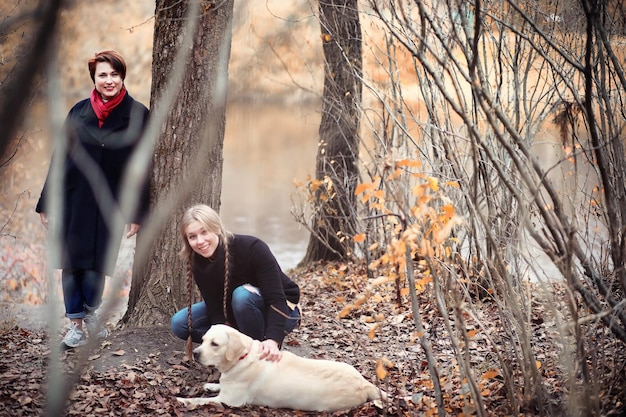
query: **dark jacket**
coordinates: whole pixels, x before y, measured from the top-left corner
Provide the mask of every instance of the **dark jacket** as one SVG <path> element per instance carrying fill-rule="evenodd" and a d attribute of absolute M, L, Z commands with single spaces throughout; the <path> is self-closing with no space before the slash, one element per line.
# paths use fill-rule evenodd
<path fill-rule="evenodd" d="M 61 229 L 61 237 L 63 246 L 61 264 L 52 266 L 66 269 L 87 269 L 111 275 L 114 269 L 116 256 L 105 266 L 106 247 L 111 243 L 113 252 L 117 254 L 124 230 L 110 230 L 108 226 L 113 219 L 113 204 L 117 205 L 120 197 L 122 182 L 127 163 L 139 142 L 147 122 L 149 113 L 144 105 L 136 101 L 127 93 L 123 100 L 111 112 L 104 122 L 102 128 L 98 128 L 98 121 L 89 99 L 78 102 L 70 111 L 65 121 L 64 127 L 68 140 L 68 151 L 63 156 L 56 149 L 52 158 L 63 157 L 63 211 Z M 132 213 L 124 213 L 125 223 L 140 223 L 148 208 L 149 200 L 149 176 L 147 172 L 140 198 L 139 209 Z M 49 199 L 50 170 L 35 210 L 39 213 L 48 213 L 47 203 Z M 86 156 L 90 175 L 96 183 L 93 187 L 79 164 L 81 155 Z M 114 201 L 99 201 L 98 197 L 106 196 L 107 191 Z"/>
<path fill-rule="evenodd" d="M 195 281 L 206 304 L 207 314 L 211 324 L 216 324 L 228 322 L 236 326 L 231 306 L 232 294 L 235 288 L 245 284 L 251 284 L 259 289 L 266 305 L 265 319 L 266 323 L 265 338 L 274 340 L 281 344 L 285 336 L 285 329 L 286 319 L 290 311 L 286 301 L 297 304 L 300 297 L 300 290 L 296 283 L 287 277 L 281 269 L 266 243 L 256 237 L 243 235 L 235 235 L 229 245 L 230 263 L 230 269 L 227 299 L 228 320 L 225 319 L 223 312 L 223 294 L 225 270 L 225 253 L 223 244 L 220 244 L 212 258 L 208 259 L 194 253 L 192 269 Z"/>

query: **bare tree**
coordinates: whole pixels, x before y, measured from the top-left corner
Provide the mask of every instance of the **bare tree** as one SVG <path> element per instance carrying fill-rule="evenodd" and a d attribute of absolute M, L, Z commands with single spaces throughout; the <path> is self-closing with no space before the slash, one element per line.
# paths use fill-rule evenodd
<path fill-rule="evenodd" d="M 221 183 L 222 149 L 225 121 L 225 100 L 233 2 L 157 1 L 153 64 L 152 108 L 150 125 L 139 151 L 135 153 L 129 171 L 125 173 L 123 191 L 114 227 L 122 225 L 121 210 L 131 209 L 137 202 L 138 192 L 148 166 L 153 166 L 152 191 L 153 212 L 150 223 L 144 225 L 138 244 L 130 301 L 125 321 L 132 325 L 163 323 L 186 300 L 181 268 L 177 258 L 179 238 L 176 227 L 180 207 L 188 201 L 203 201 L 218 208 Z M 24 108 L 37 91 L 36 80 L 46 78 L 49 97 L 59 97 L 58 75 L 55 71 L 51 45 L 56 36 L 56 25 L 62 1 L 49 1 L 33 7 L 23 4 L 16 8 L 13 16 L 0 22 L 0 32 L 4 40 L 14 41 L 9 32 L 23 24 L 28 24 L 34 35 L 20 44 L 13 57 L 20 57 L 2 69 L 2 93 L 0 97 L 1 155 L 7 148 L 20 125 Z M 52 355 L 49 366 L 46 415 L 63 415 L 71 389 L 95 344 L 95 338 L 79 354 L 75 374 L 62 374 L 58 355 Z M 63 209 L 60 200 L 60 174 L 62 167 L 57 163 L 50 167 L 54 185 L 51 192 L 52 224 L 57 224 Z M 51 105 L 51 132 L 57 148 L 66 146 L 59 123 L 59 106 Z M 53 226 L 49 235 L 50 256 L 54 259 L 61 244 Z M 114 302 L 106 299 L 101 311 L 103 317 L 107 317 Z M 51 314 L 50 333 L 57 334 L 59 322 Z M 88 161 L 82 160 L 84 172 L 97 173 Z M 55 288 L 53 274 L 49 273 L 49 287 L 52 292 Z M 115 273 L 114 287 L 123 281 Z M 155 152 L 153 146 L 157 135 L 159 139 Z"/>
<path fill-rule="evenodd" d="M 59 13 L 63 4 L 63 0 L 42 1 L 36 6 L 31 8 L 27 5 L 16 5 L 11 14 L 5 16 L 0 23 L 0 42 L 8 48 L 8 44 L 24 33 L 33 33 L 26 36 L 23 41 L 17 41 L 18 47 L 13 50 L 0 69 L 0 168 L 4 163 L 5 154 L 12 144 L 17 144 L 16 133 L 20 126 L 25 109 L 36 92 L 35 85 L 35 79 L 44 75 L 47 62 L 53 57 L 48 53 L 56 35 Z M 30 23 L 35 22 L 30 30 L 18 31 L 17 28 Z"/>
<path fill-rule="evenodd" d="M 563 364 L 571 394 L 564 402 L 570 415 L 597 415 L 605 412 L 597 388 L 611 376 L 588 364 L 611 360 L 594 348 L 592 335 L 600 328 L 626 344 L 626 294 L 624 236 L 626 209 L 624 134 L 626 123 L 623 108 L 626 82 L 622 57 L 623 7 L 622 1 L 545 2 L 506 0 L 488 2 L 444 0 L 422 1 L 369 1 L 370 9 L 383 25 L 387 43 L 372 47 L 372 53 L 387 70 L 386 83 L 375 83 L 367 73 L 365 77 L 369 92 L 379 101 L 380 113 L 369 120 L 375 147 L 367 150 L 373 162 L 367 172 L 372 180 L 379 176 L 385 209 L 405 219 L 409 233 L 380 223 L 380 247 L 400 239 L 413 259 L 424 259 L 433 280 L 433 299 L 445 321 L 459 365 L 459 377 L 464 379 L 479 416 L 486 412 L 468 345 L 467 317 L 479 317 L 476 296 L 495 302 L 505 324 L 501 334 L 489 336 L 506 382 L 512 415 L 529 410 L 545 415 L 563 410 L 554 410 L 547 399 L 549 385 L 537 367 L 537 352 L 532 343 L 531 305 L 542 302 L 552 318 L 562 346 L 566 346 Z M 465 222 L 454 230 L 454 240 L 436 243 L 432 235 L 432 213 L 445 213 L 450 203 Z M 431 200 L 433 212 L 422 206 L 424 185 L 431 190 L 438 179 L 457 185 L 446 189 L 445 199 Z M 552 292 L 552 279 L 566 284 L 565 300 Z M 531 291 L 527 281 L 544 290 L 539 293 Z M 403 259 L 399 266 L 415 267 Z M 379 214 L 370 203 L 371 215 Z"/>
<path fill-rule="evenodd" d="M 231 28 L 233 1 L 205 2 L 163 0 L 157 2 L 153 57 L 153 77 L 151 107 L 153 112 L 165 111 L 169 116 L 161 128 L 154 154 L 151 197 L 153 212 L 150 232 L 139 237 L 128 308 L 123 321 L 131 325 L 166 324 L 174 312 L 186 305 L 187 291 L 182 263 L 178 256 L 180 240 L 177 222 L 187 204 L 203 202 L 219 210 L 221 183 L 223 142 L 225 126 L 225 104 L 228 61 L 230 54 Z M 180 44 L 181 35 L 190 29 L 186 24 L 189 7 L 200 7 L 200 14 L 191 49 L 185 63 L 181 86 L 176 89 L 176 98 L 172 107 L 160 108 L 166 86 L 179 59 L 177 54 L 187 46 Z"/>
<path fill-rule="evenodd" d="M 316 165 L 316 182 L 314 186 L 313 217 L 310 225 L 311 233 L 306 254 L 302 262 L 306 263 L 319 260 L 336 260 L 352 255 L 352 237 L 355 232 L 356 218 L 354 191 L 358 181 L 358 171 L 360 108 L 362 86 L 360 77 L 362 66 L 361 28 L 356 0 L 319 0 L 319 14 L 325 63 L 323 103 L 322 116 L 319 131 L 319 141 Z"/>

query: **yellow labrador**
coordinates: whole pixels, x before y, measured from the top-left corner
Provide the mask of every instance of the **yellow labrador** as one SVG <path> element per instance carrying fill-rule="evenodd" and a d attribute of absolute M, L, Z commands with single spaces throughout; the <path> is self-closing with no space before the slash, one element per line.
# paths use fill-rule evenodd
<path fill-rule="evenodd" d="M 176 398 L 182 403 L 188 405 L 224 404 L 233 407 L 252 405 L 296 409 L 306 411 L 334 411 L 350 409 L 372 400 L 385 400 L 387 395 L 365 379 L 354 367 L 346 363 L 303 358 L 283 350 L 281 360 L 277 362 L 260 360 L 257 352 L 259 342 L 226 325 L 213 325 L 203 337 L 203 343 L 194 350 L 194 355 L 199 363 L 206 366 L 215 366 L 221 373 L 219 383 L 206 383 L 204 389 L 210 391 L 219 391 L 218 396 L 207 398 Z"/>

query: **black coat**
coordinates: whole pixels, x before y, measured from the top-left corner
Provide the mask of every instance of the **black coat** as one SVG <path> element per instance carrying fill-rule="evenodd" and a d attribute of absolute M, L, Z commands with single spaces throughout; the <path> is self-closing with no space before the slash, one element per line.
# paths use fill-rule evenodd
<path fill-rule="evenodd" d="M 110 243 L 115 254 L 119 251 L 123 230 L 110 230 L 108 224 L 112 220 L 113 204 L 117 204 L 120 197 L 122 181 L 127 163 L 140 140 L 148 119 L 148 109 L 142 104 L 136 101 L 127 93 L 119 105 L 114 108 L 104 122 L 102 128 L 98 128 L 98 121 L 89 99 L 78 102 L 70 111 L 66 119 L 64 127 L 68 138 L 68 152 L 64 155 L 54 152 L 53 158 L 60 157 L 64 158 L 63 167 L 63 211 L 61 229 L 62 247 L 61 265 L 52 265 L 64 269 L 86 269 L 112 275 L 115 261 L 105 265 L 105 260 L 107 247 Z M 146 172 L 146 179 L 141 193 L 139 209 L 133 213 L 125 213 L 125 223 L 140 223 L 148 208 L 149 200 L 149 176 Z M 90 172 L 97 175 L 97 185 L 93 188 L 77 162 L 81 154 L 89 157 Z M 47 205 L 50 176 L 49 172 L 36 208 L 37 213 L 48 213 Z M 101 195 L 108 189 L 114 201 L 104 202 L 97 200 L 95 190 Z"/>

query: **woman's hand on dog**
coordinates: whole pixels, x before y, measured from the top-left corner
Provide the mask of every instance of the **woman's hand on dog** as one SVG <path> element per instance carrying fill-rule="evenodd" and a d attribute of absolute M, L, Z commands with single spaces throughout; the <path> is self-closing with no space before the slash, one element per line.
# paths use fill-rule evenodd
<path fill-rule="evenodd" d="M 277 342 L 271 339 L 268 339 L 261 342 L 259 346 L 259 351 L 260 359 L 262 360 L 264 359 L 269 361 L 276 362 L 280 361 L 281 357 L 282 357 L 280 349 Z"/>

